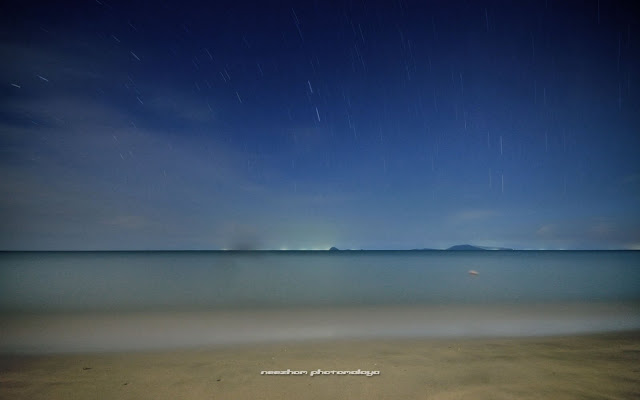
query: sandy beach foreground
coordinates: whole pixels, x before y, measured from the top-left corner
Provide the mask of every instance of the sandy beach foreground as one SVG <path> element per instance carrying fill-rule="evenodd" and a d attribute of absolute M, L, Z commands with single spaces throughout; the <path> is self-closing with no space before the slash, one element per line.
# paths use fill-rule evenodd
<path fill-rule="evenodd" d="M 640 398 L 640 331 L 601 335 L 519 338 L 335 341 L 300 342 L 167 351 L 42 355 L 0 355 L 0 397 L 10 399 L 271 399 L 339 399 L 352 398 L 375 399 L 404 398 L 439 399 L 623 399 Z M 354 374 L 343 371 L 379 371 L 379 375 Z M 261 371 L 290 371 L 301 373 L 281 375 Z M 335 371 L 323 374 L 318 371 Z"/>

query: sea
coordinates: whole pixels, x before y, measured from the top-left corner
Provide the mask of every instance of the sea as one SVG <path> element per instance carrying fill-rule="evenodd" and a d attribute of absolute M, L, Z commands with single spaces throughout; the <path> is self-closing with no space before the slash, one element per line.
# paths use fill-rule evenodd
<path fill-rule="evenodd" d="M 0 252 L 0 353 L 50 353 L 154 350 L 288 341 L 382 338 L 512 337 L 587 334 L 640 329 L 640 251 L 162 251 L 98 252 Z"/>

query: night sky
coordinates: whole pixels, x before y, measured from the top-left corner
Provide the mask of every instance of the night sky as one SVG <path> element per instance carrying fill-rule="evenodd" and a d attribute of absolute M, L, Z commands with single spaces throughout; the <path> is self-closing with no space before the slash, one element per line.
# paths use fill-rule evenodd
<path fill-rule="evenodd" d="M 249 2 L 241 1 L 182 1 L 128 2 L 90 0 L 59 2 L 9 2 L 0 15 L 0 118 L 0 248 L 9 250 L 172 249 L 385 249 L 442 248 L 461 243 L 529 249 L 640 249 L 640 23 L 631 1 L 342 1 Z"/>

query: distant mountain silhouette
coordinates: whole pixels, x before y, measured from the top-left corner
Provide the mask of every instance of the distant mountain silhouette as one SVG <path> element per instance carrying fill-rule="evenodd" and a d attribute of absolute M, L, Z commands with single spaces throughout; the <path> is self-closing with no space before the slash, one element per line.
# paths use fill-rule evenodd
<path fill-rule="evenodd" d="M 509 248 L 495 247 L 483 247 L 475 246 L 467 244 L 462 244 L 464 245 L 457 245 L 450 247 L 445 250 L 460 251 L 475 251 L 496 250 L 514 250 Z"/>
<path fill-rule="evenodd" d="M 467 244 L 462 244 L 464 245 L 455 245 L 448 248 L 445 250 L 456 251 L 477 251 L 486 250 L 486 249 L 479 247 Z"/>
<path fill-rule="evenodd" d="M 455 245 L 443 250 L 439 249 L 427 248 L 419 248 L 411 249 L 411 251 L 476 251 L 499 250 L 514 250 L 510 248 L 494 247 L 483 247 L 466 244 L 460 245 Z M 340 249 L 336 247 L 331 247 L 328 251 L 347 251 L 351 249 Z"/>

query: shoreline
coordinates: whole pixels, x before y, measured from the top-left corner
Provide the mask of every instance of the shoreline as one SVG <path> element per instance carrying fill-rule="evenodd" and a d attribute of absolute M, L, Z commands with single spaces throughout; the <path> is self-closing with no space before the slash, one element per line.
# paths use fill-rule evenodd
<path fill-rule="evenodd" d="M 0 354 L 0 385 L 3 397 L 18 399 L 78 399 L 98 396 L 109 399 L 232 398 L 236 399 L 327 398 L 365 398 L 369 399 L 425 397 L 431 399 L 466 398 L 481 399 L 522 398 L 632 398 L 640 396 L 640 330 L 599 334 L 523 337 L 394 339 L 331 339 L 257 344 L 227 345 L 186 349 L 105 353 L 31 354 Z M 296 375 L 261 374 L 261 371 L 379 371 L 379 375 L 330 374 Z"/>
<path fill-rule="evenodd" d="M 0 320 L 0 353 L 54 353 L 121 352 L 143 350 L 183 349 L 223 345 L 239 345 L 357 339 L 366 340 L 437 338 L 471 339 L 475 338 L 579 335 L 625 331 L 640 330 L 640 316 L 637 312 L 638 302 L 628 303 L 568 303 L 508 305 L 454 305 L 318 308 L 310 309 L 177 311 L 155 312 L 64 313 L 4 315 Z"/>

